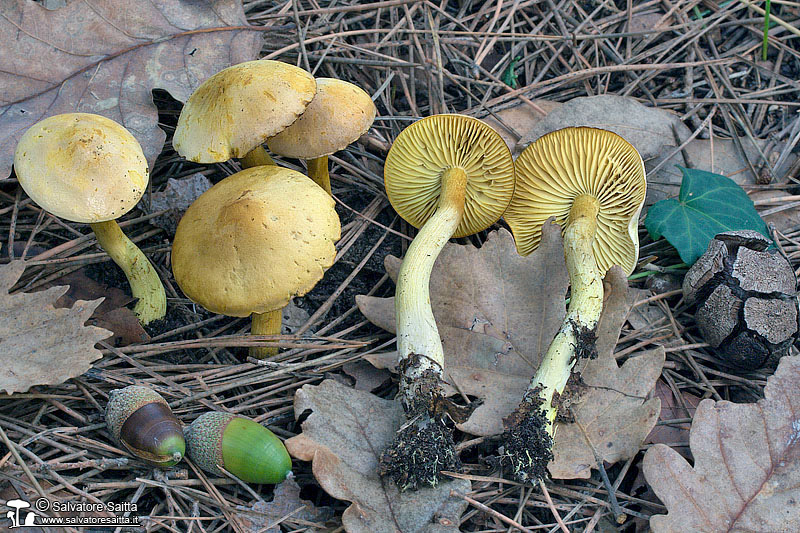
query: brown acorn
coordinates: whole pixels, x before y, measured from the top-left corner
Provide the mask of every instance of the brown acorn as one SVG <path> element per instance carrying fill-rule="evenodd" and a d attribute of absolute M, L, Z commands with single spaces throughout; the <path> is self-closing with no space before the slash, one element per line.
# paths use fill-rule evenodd
<path fill-rule="evenodd" d="M 251 483 L 281 483 L 291 471 L 291 460 L 285 447 L 278 437 L 262 425 L 249 418 L 221 412 L 209 412 L 198 417 L 185 431 L 187 453 L 192 461 L 207 472 L 217 475 L 223 475 L 220 466 L 243 481 Z"/>
<path fill-rule="evenodd" d="M 111 391 L 105 415 L 107 425 L 115 440 L 133 455 L 155 466 L 170 467 L 179 462 L 185 454 L 185 442 L 181 424 L 161 395 L 147 387 L 133 385 Z"/>

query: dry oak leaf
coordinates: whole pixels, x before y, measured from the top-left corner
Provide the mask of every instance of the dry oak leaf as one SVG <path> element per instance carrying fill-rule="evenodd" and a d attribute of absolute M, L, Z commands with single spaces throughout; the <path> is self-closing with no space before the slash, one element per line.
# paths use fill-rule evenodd
<path fill-rule="evenodd" d="M 596 468 L 595 451 L 607 464 L 634 457 L 657 422 L 661 407 L 660 398 L 647 398 L 661 373 L 665 358 L 663 347 L 631 354 L 621 366 L 617 364 L 614 351 L 621 329 L 635 302 L 641 298 L 642 291 L 627 288 L 627 278 L 620 268 L 614 267 L 607 273 L 604 283 L 606 290 L 604 308 L 597 330 L 597 359 L 579 362 L 576 368 L 580 373 L 586 387 L 580 398 L 572 402 L 571 410 L 576 422 L 559 424 L 555 435 L 554 458 L 548 467 L 552 477 L 559 479 L 590 478 L 592 468 Z"/>
<path fill-rule="evenodd" d="M 459 429 L 475 435 L 489 436 L 503 433 L 502 419 L 516 407 L 565 315 L 565 299 L 568 283 L 559 226 L 545 223 L 539 248 L 526 258 L 517 254 L 512 234 L 504 229 L 490 233 L 480 250 L 470 245 L 447 244 L 434 264 L 430 281 L 430 299 L 444 349 L 446 381 L 452 385 L 446 393 L 453 395 L 459 391 L 484 401 L 466 422 L 458 425 Z M 395 332 L 394 298 L 378 298 L 359 295 L 355 300 L 363 315 L 372 323 L 390 332 Z M 387 272 L 395 282 L 402 260 L 387 255 L 385 262 Z M 394 370 L 397 354 L 392 352 L 383 363 L 374 357 L 366 357 L 374 364 Z"/>
<path fill-rule="evenodd" d="M 649 107 L 630 97 L 606 94 L 594 96 L 574 98 L 552 111 L 523 135 L 518 144 L 517 150 L 521 150 L 546 133 L 569 126 L 587 126 L 609 130 L 621 136 L 635 147 L 645 161 L 648 172 L 674 151 L 680 143 L 691 135 L 689 128 L 682 123 L 677 115 L 667 110 Z M 658 179 L 648 173 L 648 186 L 646 204 L 649 205 L 661 199 L 677 194 L 681 176 L 664 175 L 664 170 L 673 169 L 676 164 L 688 166 L 679 153 L 672 156 L 658 175 Z"/>
<path fill-rule="evenodd" d="M 48 116 L 68 112 L 96 113 L 117 121 L 132 132 L 141 144 L 151 168 L 164 143 L 165 134 L 158 126 L 158 117 L 151 93 L 154 88 L 165 89 L 177 100 L 185 101 L 194 89 L 209 76 L 230 65 L 256 58 L 261 45 L 261 28 L 248 26 L 239 0 L 161 0 L 157 2 L 133 2 L 129 0 L 72 1 L 62 8 L 50 11 L 31 0 L 8 0 L 0 3 L 0 56 L 4 57 L 0 77 L 0 180 L 10 175 L 14 150 L 19 138 L 29 126 Z"/>
<path fill-rule="evenodd" d="M 727 401 L 702 400 L 693 419 L 689 440 L 694 460 L 693 467 L 675 451 L 663 444 L 657 444 L 646 453 L 643 463 L 646 479 L 668 510 L 668 514 L 652 516 L 650 522 L 653 533 L 674 533 L 690 531 L 699 533 L 742 532 L 796 533 L 800 528 L 800 386 L 800 356 L 783 357 L 775 373 L 768 380 L 764 392 L 765 398 L 756 403 L 738 404 Z"/>
<path fill-rule="evenodd" d="M 245 511 L 237 515 L 240 521 L 244 523 L 246 533 L 281 533 L 280 523 L 290 523 L 304 525 L 311 523 L 323 522 L 332 516 L 332 509 L 328 507 L 317 507 L 310 501 L 300 498 L 301 489 L 295 480 L 290 477 L 274 487 L 273 500 L 268 502 L 261 500 L 257 501 L 250 506 L 236 506 L 236 510 Z M 318 531 L 314 527 L 308 531 Z"/>
<path fill-rule="evenodd" d="M 149 198 L 149 202 L 141 202 L 137 205 L 145 214 L 149 214 L 161 211 L 165 212 L 153 218 L 151 223 L 165 230 L 170 237 L 174 237 L 178 223 L 189 206 L 202 194 L 212 186 L 211 181 L 200 171 L 188 177 L 176 179 L 169 178 L 166 186 L 162 191 L 154 192 Z"/>
<path fill-rule="evenodd" d="M 680 120 L 677 114 L 664 110 L 646 106 L 633 98 L 608 94 L 574 98 L 548 113 L 544 119 L 538 122 L 520 138 L 518 149 L 522 149 L 546 133 L 569 126 L 586 126 L 606 129 L 618 134 L 632 144 L 646 161 L 662 154 L 665 145 L 675 145 L 675 133 L 682 139 L 689 137 L 692 133 Z"/>
<path fill-rule="evenodd" d="M 148 342 L 150 338 L 133 311 L 125 306 L 135 300 L 128 293 L 118 288 L 109 286 L 94 280 L 86 275 L 86 268 L 65 275 L 45 286 L 69 285 L 69 290 L 54 304 L 57 308 L 70 307 L 78 300 L 93 300 L 100 297 L 104 298 L 91 317 L 89 324 L 109 330 L 113 333 L 113 337 L 110 341 L 116 346 L 126 346 L 131 344 Z"/>
<path fill-rule="evenodd" d="M 500 109 L 495 109 L 492 114 L 488 114 L 479 118 L 491 126 L 498 132 L 514 155 L 518 155 L 522 151 L 518 144 L 522 136 L 530 130 L 549 113 L 561 106 L 563 103 L 541 99 L 537 99 L 531 102 L 537 107 L 535 108 L 527 102 L 515 103 L 511 106 Z"/>
<path fill-rule="evenodd" d="M 391 376 L 390 372 L 385 369 L 378 368 L 374 365 L 370 364 L 367 360 L 359 359 L 360 360 L 351 361 L 342 365 L 342 371 L 353 379 L 353 387 L 357 390 L 372 392 L 389 380 Z"/>
<path fill-rule="evenodd" d="M 91 362 L 101 358 L 101 353 L 93 347 L 98 342 L 111 336 L 112 332 L 96 327 L 83 325 L 103 300 L 76 301 L 72 308 L 55 308 L 54 303 L 68 290 L 67 286 L 49 288 L 40 292 L 10 295 L 9 290 L 20 278 L 25 268 L 24 261 L 15 261 L 0 267 L 0 390 L 9 394 L 26 391 L 34 385 L 56 385 L 85 372 L 91 367 Z"/>
<path fill-rule="evenodd" d="M 539 249 L 526 258 L 517 255 L 511 234 L 504 230 L 490 234 L 482 249 L 448 243 L 434 266 L 430 284 L 430 297 L 444 349 L 446 379 L 450 383 L 449 394 L 461 393 L 482 399 L 483 403 L 459 429 L 468 433 L 487 436 L 503 433 L 502 420 L 516 408 L 565 314 L 564 300 L 568 281 L 558 225 L 545 224 Z M 634 455 L 657 420 L 660 404 L 658 399 L 644 400 L 660 373 L 664 359 L 663 349 L 633 355 L 620 368 L 613 356 L 614 347 L 637 292 L 627 292 L 627 282 L 620 270 L 615 275 L 598 331 L 598 358 L 581 369 L 589 388 L 573 408 L 593 446 L 604 460 L 612 463 Z M 557 478 L 587 478 L 595 464 L 592 448 L 576 424 L 560 424 L 556 434 L 555 459 L 550 465 L 551 474 Z M 380 327 L 394 332 L 394 299 L 357 296 L 357 303 L 364 317 Z M 378 366 L 394 369 L 396 353 L 365 357 Z M 385 263 L 390 276 L 396 280 L 400 260 L 389 255 Z"/>
<path fill-rule="evenodd" d="M 675 149 L 691 136 L 691 130 L 673 113 L 667 110 L 646 106 L 633 98 L 609 94 L 586 97 L 577 97 L 554 108 L 549 108 L 546 117 L 530 122 L 531 126 L 522 136 L 513 151 L 517 153 L 546 133 L 569 126 L 585 126 L 601 128 L 615 132 L 633 145 L 644 159 L 648 174 L 648 185 L 646 202 L 648 206 L 662 199 L 677 196 L 683 175 L 675 165 L 708 170 L 731 177 L 740 185 L 754 184 L 757 178 L 751 171 L 749 161 L 757 167 L 763 160 L 762 153 L 769 157 L 770 145 L 774 154 L 783 152 L 784 147 L 767 139 L 713 139 L 713 150 L 711 139 L 694 138 L 680 152 Z M 787 173 L 798 156 L 791 153 L 774 172 L 777 182 L 787 181 Z M 652 172 L 658 166 L 658 172 Z"/>
<path fill-rule="evenodd" d="M 458 533 L 459 518 L 466 508 L 466 501 L 450 493 L 465 494 L 471 489 L 470 481 L 459 479 L 443 482 L 433 488 L 426 488 L 401 493 L 393 482 L 378 475 L 379 454 L 393 441 L 396 432 L 406 420 L 399 402 L 382 399 L 366 392 L 354 390 L 332 380 L 325 380 L 319 386 L 306 385 L 296 392 L 294 406 L 296 418 L 310 410 L 310 415 L 302 424 L 302 433 L 285 441 L 289 453 L 300 460 L 311 461 L 313 474 L 324 490 L 335 498 L 353 502 L 343 513 L 342 522 L 348 533 Z"/>
<path fill-rule="evenodd" d="M 654 391 L 655 396 L 659 398 L 662 404 L 659 422 L 670 421 L 686 418 L 690 419 L 694 416 L 697 406 L 701 400 L 697 396 L 686 391 L 679 391 L 680 398 L 675 397 L 675 393 L 665 382 L 659 378 Z M 679 453 L 689 459 L 688 446 L 688 440 L 691 424 L 687 423 L 678 423 L 672 422 L 668 425 L 657 425 L 646 438 L 646 443 L 656 444 L 657 443 L 670 444 L 678 448 Z"/>

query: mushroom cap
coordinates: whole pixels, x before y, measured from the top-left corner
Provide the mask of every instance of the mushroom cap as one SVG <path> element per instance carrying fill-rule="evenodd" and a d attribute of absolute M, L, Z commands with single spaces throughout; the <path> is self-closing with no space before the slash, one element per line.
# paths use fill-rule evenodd
<path fill-rule="evenodd" d="M 236 157 L 242 157 L 291 124 L 301 115 L 315 95 L 317 85 L 312 75 L 300 68 L 286 63 L 270 60 L 256 60 L 231 66 L 211 76 L 196 89 L 185 103 L 180 115 L 173 139 L 173 146 L 180 155 L 194 162 L 205 163 L 221 162 Z"/>
<path fill-rule="evenodd" d="M 546 134 L 527 147 L 516 160 L 517 181 L 513 199 L 504 216 L 513 232 L 518 252 L 522 255 L 528 255 L 539 246 L 542 224 L 552 216 L 564 229 L 574 199 L 581 195 L 591 195 L 598 200 L 597 230 L 593 244 L 593 251 L 600 272 L 605 273 L 612 265 L 620 265 L 628 275 L 635 269 L 639 247 L 637 228 L 639 215 L 644 202 L 646 189 L 645 169 L 642 158 L 633 146 L 618 135 L 609 131 L 586 127 L 569 127 Z"/>
<path fill-rule="evenodd" d="M 317 92 L 313 99 L 297 121 L 266 142 L 272 152 L 288 157 L 308 160 L 329 155 L 344 149 L 369 130 L 375 118 L 376 108 L 369 94 L 354 84 L 341 80 L 329 78 L 316 78 Z"/>
<path fill-rule="evenodd" d="M 69 113 L 49 117 L 33 125 L 24 133 L 17 146 L 14 159 L 15 172 L 20 184 L 31 199 L 48 212 L 70 221 L 82 223 L 98 223 L 119 218 L 135 206 L 145 191 L 149 178 L 147 162 L 140 145 L 133 135 L 117 122 L 99 115 L 83 113 Z"/>
<path fill-rule="evenodd" d="M 341 229 L 332 198 L 320 187 L 301 173 L 286 168 L 270 165 L 249 168 L 227 177 L 202 194 L 188 209 L 179 223 L 172 248 L 172 266 L 176 281 L 187 296 L 210 311 L 230 316 L 247 316 L 253 313 L 263 313 L 284 307 L 292 297 L 305 294 L 322 278 L 326 269 L 332 265 L 336 252 L 334 244 L 340 237 Z"/>
<path fill-rule="evenodd" d="M 512 156 L 501 136 L 487 124 L 473 117 L 455 114 L 439 114 L 422 119 L 405 128 L 395 139 L 385 161 L 384 178 L 387 195 L 394 209 L 408 222 L 419 229 L 435 211 L 438 205 L 442 175 L 445 170 L 456 167 L 463 168 L 467 177 L 464 213 L 453 237 L 462 237 L 482 231 L 500 218 L 511 200 L 514 189 L 515 176 Z"/>

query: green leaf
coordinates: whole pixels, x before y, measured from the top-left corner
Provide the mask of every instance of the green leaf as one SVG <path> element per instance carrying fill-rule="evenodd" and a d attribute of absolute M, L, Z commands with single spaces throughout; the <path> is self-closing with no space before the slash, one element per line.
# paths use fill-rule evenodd
<path fill-rule="evenodd" d="M 501 81 L 512 88 L 512 89 L 516 89 L 518 86 L 518 81 L 517 76 L 515 71 L 517 63 L 522 58 L 519 56 L 515 56 L 510 62 L 508 67 L 503 73 L 501 77 Z"/>
<path fill-rule="evenodd" d="M 716 234 L 727 231 L 748 229 L 757 231 L 770 238 L 765 222 L 758 215 L 752 201 L 741 187 L 732 180 L 724 176 L 705 171 L 678 167 L 684 172 L 679 197 L 660 201 L 650 207 L 644 224 L 654 240 L 663 236 L 678 251 L 681 258 L 686 264 L 691 265 L 705 252 L 710 241 Z"/>

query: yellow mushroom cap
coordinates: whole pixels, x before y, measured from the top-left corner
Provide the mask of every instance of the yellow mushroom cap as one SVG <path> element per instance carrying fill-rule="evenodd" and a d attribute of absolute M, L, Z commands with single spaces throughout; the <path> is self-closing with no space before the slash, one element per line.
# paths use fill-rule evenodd
<path fill-rule="evenodd" d="M 270 150 L 284 156 L 307 160 L 329 155 L 344 149 L 368 131 L 375 119 L 376 107 L 368 94 L 356 85 L 345 81 L 329 78 L 316 78 L 317 93 L 299 119 L 287 128 L 266 142 Z"/>
<path fill-rule="evenodd" d="M 476 233 L 488 227 L 500 218 L 511 200 L 514 189 L 514 165 L 510 151 L 500 135 L 484 122 L 469 116 L 453 114 L 439 114 L 422 119 L 403 130 L 395 140 L 387 156 L 384 169 L 385 188 L 392 206 L 406 221 L 419 229 L 436 210 L 440 195 L 442 174 L 446 169 L 458 167 L 465 171 L 467 178 L 464 215 L 453 237 L 461 237 Z"/>
<path fill-rule="evenodd" d="M 637 228 L 639 215 L 645 199 L 646 185 L 644 162 L 633 146 L 618 135 L 609 131 L 585 127 L 569 127 L 546 134 L 527 147 L 516 160 L 517 181 L 513 199 L 504 217 L 513 231 L 518 253 L 528 256 L 540 243 L 542 225 L 550 217 L 555 217 L 558 224 L 564 228 L 574 199 L 581 195 L 591 195 L 598 200 L 597 232 L 593 244 L 593 250 L 600 272 L 605 273 L 612 265 L 619 265 L 629 274 L 635 269 L 639 246 Z"/>
<path fill-rule="evenodd" d="M 221 162 L 236 157 L 242 157 L 291 124 L 301 115 L 315 94 L 316 84 L 312 75 L 302 69 L 283 62 L 268 60 L 257 60 L 234 65 L 219 72 L 209 78 L 194 91 L 182 109 L 173 138 L 173 146 L 180 155 L 192 161 L 203 163 Z"/>
<path fill-rule="evenodd" d="M 340 237 L 341 229 L 332 198 L 320 187 L 301 173 L 286 168 L 270 165 L 250 168 L 229 176 L 204 193 L 190 206 L 179 223 L 172 248 L 172 266 L 176 281 L 187 297 L 213 312 L 231 316 L 247 316 L 253 313 L 263 313 L 284 307 L 292 297 L 305 294 L 322 278 L 326 269 L 332 265 L 336 252 L 334 244 Z"/>
<path fill-rule="evenodd" d="M 95 223 L 119 218 L 135 206 L 143 194 L 149 179 L 147 162 L 140 145 L 130 132 L 115 121 L 99 115 L 83 113 L 69 113 L 49 117 L 31 126 L 23 135 L 16 149 L 14 160 L 15 173 L 21 185 L 30 198 L 45 210 L 57 216 L 74 222 Z"/>

